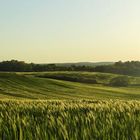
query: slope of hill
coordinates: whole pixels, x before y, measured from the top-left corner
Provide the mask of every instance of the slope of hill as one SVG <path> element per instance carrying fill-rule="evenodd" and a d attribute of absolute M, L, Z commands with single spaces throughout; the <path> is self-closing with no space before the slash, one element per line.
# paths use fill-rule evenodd
<path fill-rule="evenodd" d="M 103 85 L 104 81 L 101 77 L 99 80 L 103 83 L 99 84 L 90 84 L 75 82 L 65 81 L 47 78 L 43 78 L 37 77 L 39 75 L 43 73 L 0 73 L 0 98 L 14 98 L 25 99 L 23 98 L 30 99 L 117 99 L 115 98 L 122 99 L 140 99 L 140 88 L 139 83 L 140 85 L 140 79 L 138 78 L 133 78 L 132 76 L 133 83 L 134 84 L 128 87 L 123 87 L 119 88 L 111 87 Z M 91 73 L 85 72 L 87 73 L 79 73 L 79 75 L 81 74 L 82 76 L 87 75 L 84 77 L 91 77 L 97 75 L 102 77 L 106 77 L 106 82 L 108 76 L 108 81 L 111 77 L 115 77 L 117 75 L 109 74 Z M 66 72 L 68 73 L 66 74 L 73 74 L 75 73 Z M 58 72 L 58 74 L 62 74 L 62 72 Z M 74 74 L 78 75 L 78 71 L 77 73 Z M 54 74 L 56 73 L 52 73 L 50 74 Z"/>

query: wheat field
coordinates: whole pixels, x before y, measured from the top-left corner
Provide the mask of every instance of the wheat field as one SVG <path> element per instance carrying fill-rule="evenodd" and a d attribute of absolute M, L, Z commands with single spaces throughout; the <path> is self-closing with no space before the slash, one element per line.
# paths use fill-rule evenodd
<path fill-rule="evenodd" d="M 84 100 L 72 101 L 64 100 L 60 101 L 56 100 L 47 100 L 49 101 L 43 100 L 40 101 L 36 100 L 0 100 L 0 137 L 5 140 L 36 140 L 34 139 L 43 140 L 89 140 L 93 139 L 100 140 L 140 140 L 140 101 L 135 101 L 107 100 L 109 101 L 103 100 Z"/>

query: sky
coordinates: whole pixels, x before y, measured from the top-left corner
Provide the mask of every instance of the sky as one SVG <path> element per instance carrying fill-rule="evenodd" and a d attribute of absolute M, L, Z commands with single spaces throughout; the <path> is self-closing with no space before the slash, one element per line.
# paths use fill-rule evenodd
<path fill-rule="evenodd" d="M 0 0 L 0 61 L 13 59 L 20 60 L 27 62 L 42 63 L 50 63 L 73 62 L 88 62 L 111 61 L 117 61 L 140 60 L 140 0 Z"/>

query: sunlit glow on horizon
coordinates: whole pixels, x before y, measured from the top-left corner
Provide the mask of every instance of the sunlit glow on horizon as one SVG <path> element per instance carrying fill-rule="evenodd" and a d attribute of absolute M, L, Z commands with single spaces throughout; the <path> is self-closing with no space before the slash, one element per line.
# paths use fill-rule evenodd
<path fill-rule="evenodd" d="M 121 61 L 134 60 L 140 60 L 140 41 L 139 37 L 140 29 L 140 17 L 139 19 L 140 11 L 140 0 L 131 1 L 133 0 L 121 0 L 115 1 L 105 0 L 86 0 L 69 1 L 61 0 L 59 1 L 55 0 L 51 1 L 47 0 L 39 1 L 30 0 L 20 1 L 17 0 L 13 1 L 7 0 L 5 1 L 0 1 L 0 61 L 7 60 L 15 59 L 19 60 L 23 60 L 27 62 L 44 63 L 76 62 L 87 62 L 112 61 L 116 61 L 123 60 Z"/>

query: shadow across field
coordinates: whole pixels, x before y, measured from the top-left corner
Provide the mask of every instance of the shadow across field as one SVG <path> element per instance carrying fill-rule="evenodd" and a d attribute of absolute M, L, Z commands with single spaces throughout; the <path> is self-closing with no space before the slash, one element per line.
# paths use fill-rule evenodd
<path fill-rule="evenodd" d="M 83 78 L 79 77 L 70 76 L 60 75 L 53 75 L 55 76 L 51 75 L 50 76 L 48 75 L 41 75 L 37 77 L 44 78 L 48 78 L 60 80 L 69 81 L 74 82 L 87 83 L 98 84 L 98 83 L 96 79 L 91 79 L 85 78 L 81 77 Z"/>

